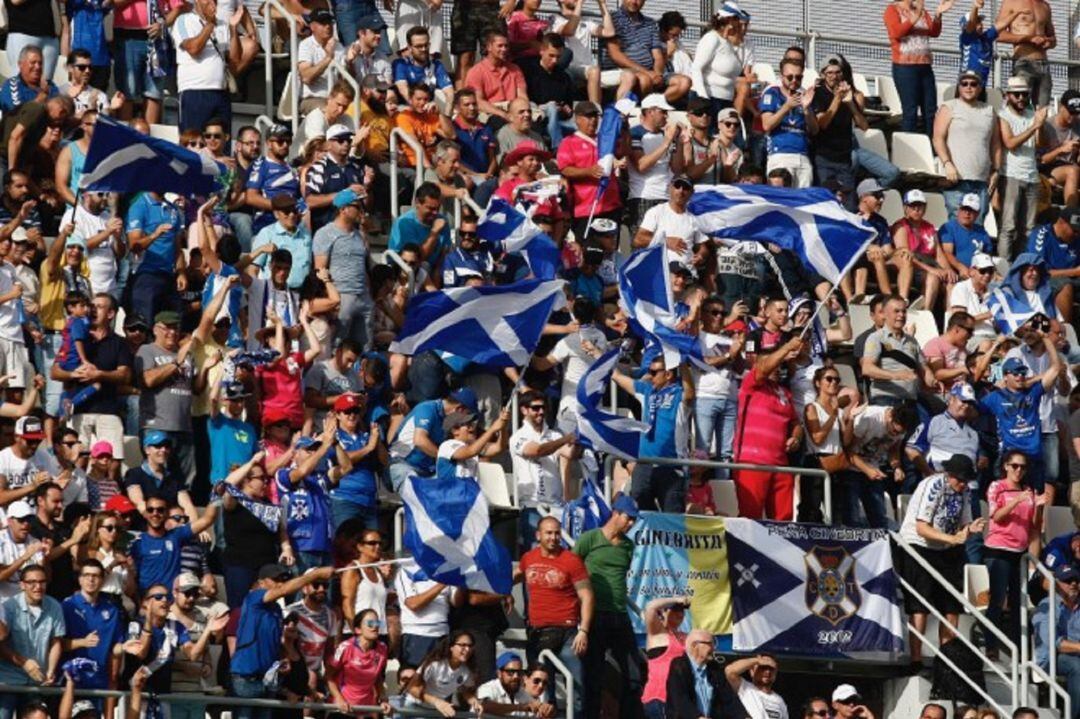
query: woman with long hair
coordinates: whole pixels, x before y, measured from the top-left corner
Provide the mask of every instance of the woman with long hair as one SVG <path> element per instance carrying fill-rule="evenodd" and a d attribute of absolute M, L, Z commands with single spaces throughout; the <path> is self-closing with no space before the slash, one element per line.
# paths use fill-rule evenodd
<path fill-rule="evenodd" d="M 342 615 L 351 625 L 359 612 L 366 609 L 374 609 L 382 626 L 387 627 L 387 613 L 388 583 L 392 570 L 391 565 L 383 565 L 376 567 L 369 567 L 346 569 L 341 575 Z M 346 546 L 344 566 L 354 564 L 372 564 L 382 560 L 382 537 L 377 529 L 363 529 L 355 538 L 350 551 Z"/>
<path fill-rule="evenodd" d="M 374 609 L 366 609 L 357 613 L 352 621 L 353 634 L 352 638 L 341 642 L 335 650 L 333 658 L 327 665 L 326 679 L 332 701 L 340 707 L 343 714 L 349 714 L 350 705 L 382 706 L 384 715 L 390 714 L 390 707 L 386 700 L 385 672 L 388 658 L 388 648 L 379 638 L 382 625 Z"/>
<path fill-rule="evenodd" d="M 813 385 L 816 391 L 815 399 L 804 407 L 803 421 L 806 432 L 806 458 L 808 467 L 824 468 L 831 473 L 844 469 L 848 463 L 845 458 L 845 440 L 850 443 L 850 437 L 845 438 L 844 428 L 850 428 L 840 394 L 841 380 L 838 370 L 833 366 L 817 368 L 813 375 Z M 800 522 L 821 523 L 823 519 L 821 508 L 824 497 L 823 479 L 819 477 L 805 476 L 800 479 L 801 495 L 798 517 Z"/>
<path fill-rule="evenodd" d="M 118 513 L 110 511 L 97 512 L 93 517 L 87 541 L 76 546 L 76 565 L 80 566 L 88 559 L 95 559 L 101 562 L 104 569 L 104 577 L 100 591 L 107 594 L 120 606 L 124 595 L 134 600 L 136 592 L 135 573 L 132 569 L 131 560 L 126 554 L 118 549 L 120 536 L 125 529 Z"/>
<path fill-rule="evenodd" d="M 685 612 L 691 601 L 686 595 L 652 600 L 646 605 L 643 618 L 646 629 L 646 654 L 648 662 L 648 679 L 643 691 L 642 700 L 645 717 L 649 719 L 663 719 L 667 696 L 666 684 L 671 663 L 674 659 L 685 654 L 686 633 L 680 629 L 685 617 Z"/>
<path fill-rule="evenodd" d="M 749 64 L 746 49 L 742 47 L 740 37 L 742 18 L 746 14 L 731 0 L 721 4 L 712 18 L 710 31 L 703 33 L 695 50 L 691 74 L 692 84 L 692 96 L 708 100 L 710 107 L 710 125 L 714 127 L 720 110 L 734 106 L 737 83 Z"/>
<path fill-rule="evenodd" d="M 477 674 L 474 653 L 474 639 L 472 634 L 465 630 L 456 630 L 438 644 L 423 661 L 407 687 L 406 705 L 425 705 L 433 707 L 448 718 L 455 714 L 455 699 L 458 705 L 477 713 L 482 712 L 482 703 L 476 698 Z"/>

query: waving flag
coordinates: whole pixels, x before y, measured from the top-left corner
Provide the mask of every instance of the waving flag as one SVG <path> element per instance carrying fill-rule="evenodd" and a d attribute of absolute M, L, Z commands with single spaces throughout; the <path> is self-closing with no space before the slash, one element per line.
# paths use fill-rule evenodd
<path fill-rule="evenodd" d="M 576 398 L 579 444 L 628 460 L 637 459 L 640 434 L 649 429 L 649 425 L 639 421 L 606 412 L 600 408 L 606 387 L 620 356 L 621 348 L 617 345 L 608 350 L 589 367 L 579 381 Z"/>
<path fill-rule="evenodd" d="M 591 223 L 600 199 L 604 194 L 611 180 L 615 159 L 615 153 L 625 120 L 625 116 L 635 107 L 637 101 L 635 95 L 629 95 L 621 100 L 604 108 L 597 137 L 597 144 L 598 162 L 604 173 L 598 182 L 585 231 L 585 237 L 589 234 Z"/>
<path fill-rule="evenodd" d="M 887 531 L 857 529 L 727 518 L 725 524 L 729 570 L 734 610 L 733 648 L 737 651 L 758 651 L 839 656 L 869 652 L 894 657 L 903 651 L 905 637 Z"/>
<path fill-rule="evenodd" d="M 407 479 L 400 491 L 404 504 L 406 519 L 404 543 L 421 569 L 416 579 L 428 579 L 450 585 L 499 594 L 509 594 L 512 586 L 512 565 L 507 549 L 497 542 L 491 530 L 488 513 L 488 504 L 477 482 L 458 478 L 421 478 L 413 476 Z"/>
<path fill-rule="evenodd" d="M 857 216 L 848 212 L 838 203 L 832 193 L 822 188 L 794 189 L 757 186 L 716 185 L 698 187 L 690 200 L 688 210 L 697 217 L 702 231 L 717 237 L 735 240 L 756 240 L 763 243 L 771 242 L 797 254 L 804 263 L 835 286 L 863 253 L 876 233 Z"/>
<path fill-rule="evenodd" d="M 668 266 L 667 248 L 663 243 L 634 252 L 618 271 L 618 277 L 620 294 L 619 303 L 635 332 L 643 338 L 659 343 L 664 355 L 665 363 L 668 368 L 677 367 L 684 356 L 707 370 L 711 369 L 704 361 L 697 338 L 673 329 L 678 320 L 674 312 L 674 303 Z"/>
<path fill-rule="evenodd" d="M 405 324 L 397 339 L 390 347 L 390 351 L 410 355 L 429 350 L 449 352 L 477 364 L 491 367 L 522 366 L 528 363 L 556 301 L 562 295 L 564 282 L 560 280 L 546 281 L 531 279 L 504 286 L 463 287 L 417 294 L 407 304 Z"/>
<path fill-rule="evenodd" d="M 183 148 L 171 142 L 146 135 L 107 117 L 101 115 L 96 123 L 79 184 L 82 191 L 101 191 L 130 192 L 140 191 L 173 192 L 184 196 L 208 195 L 219 189 L 220 165 L 210 158 Z"/>
<path fill-rule="evenodd" d="M 542 280 L 554 280 L 559 263 L 559 251 L 553 240 L 532 221 L 531 214 L 523 213 L 502 198 L 493 198 L 477 228 L 479 238 L 509 253 L 522 254 L 535 277 Z"/>
<path fill-rule="evenodd" d="M 590 478 L 586 477 L 582 482 L 581 493 L 579 497 L 567 503 L 563 512 L 562 523 L 567 533 L 576 540 L 583 532 L 600 527 L 607 522 L 611 515 L 611 511 L 596 483 Z"/>

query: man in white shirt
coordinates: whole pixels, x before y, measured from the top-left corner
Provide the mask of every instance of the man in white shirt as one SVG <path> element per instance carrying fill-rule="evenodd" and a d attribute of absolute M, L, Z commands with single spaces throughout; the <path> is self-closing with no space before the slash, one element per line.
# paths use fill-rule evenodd
<path fill-rule="evenodd" d="M 352 62 L 359 52 L 359 47 L 354 43 L 350 45 L 347 51 L 337 43 L 334 17 L 328 9 L 319 9 L 311 13 L 309 23 L 311 35 L 299 44 L 297 69 L 301 79 L 301 100 L 299 108 L 302 115 L 325 104 L 331 88 L 331 66 L 340 63 L 346 66 Z"/>
<path fill-rule="evenodd" d="M 226 128 L 231 127 L 232 112 L 227 80 L 228 68 L 239 62 L 242 52 L 237 27 L 244 18 L 241 7 L 225 23 L 218 18 L 216 0 L 195 0 L 195 10 L 179 15 L 171 30 L 177 53 L 177 83 L 179 94 L 180 131 L 195 130 L 201 132 L 210 119 L 216 119 Z"/>
<path fill-rule="evenodd" d="M 417 668 L 424 658 L 449 631 L 450 587 L 444 584 L 426 579 L 418 580 L 413 577 L 420 572 L 419 565 L 412 559 L 399 566 L 394 579 L 394 589 L 399 598 L 401 613 L 400 617 L 402 636 L 400 663 L 402 668 Z"/>
<path fill-rule="evenodd" d="M 41 420 L 35 416 L 25 416 L 16 421 L 14 443 L 0 451 L 0 506 L 31 495 L 41 485 L 51 480 L 49 469 L 43 459 L 47 453 L 38 451 L 45 436 Z"/>
<path fill-rule="evenodd" d="M 535 534 L 543 507 L 543 514 L 555 513 L 560 517 L 564 499 L 569 493 L 568 485 L 569 477 L 564 465 L 560 466 L 560 457 L 569 461 L 576 436 L 573 431 L 562 433 L 546 426 L 545 420 L 547 405 L 543 395 L 536 391 L 527 391 L 518 398 L 522 416 L 522 424 L 510 438 L 510 449 L 514 477 L 518 487 L 518 505 L 521 509 L 519 524 L 521 548 L 531 549 L 535 541 Z"/>
<path fill-rule="evenodd" d="M 571 309 L 573 322 L 570 327 L 577 326 L 576 330 L 565 335 L 547 356 L 534 356 L 531 367 L 539 371 L 544 372 L 558 365 L 563 365 L 563 375 L 557 419 L 557 427 L 564 433 L 573 432 L 577 425 L 576 406 L 575 401 L 578 382 L 594 361 L 593 352 L 605 352 L 609 346 L 602 330 L 593 324 L 598 312 L 597 306 L 585 297 L 576 298 Z"/>
<path fill-rule="evenodd" d="M 989 255 L 980 252 L 973 256 L 970 273 L 968 278 L 954 285 L 949 297 L 950 312 L 966 311 L 975 319 L 974 332 L 968 343 L 968 350 L 972 351 L 984 341 L 993 341 L 997 335 L 993 322 L 993 314 L 990 310 L 987 303 L 990 294 L 989 285 L 995 271 L 994 261 Z"/>
<path fill-rule="evenodd" d="M 773 656 L 766 654 L 741 659 L 725 664 L 725 675 L 729 684 L 738 696 L 751 719 L 788 719 L 788 712 L 786 704 L 782 697 L 772 689 L 778 674 L 777 662 Z M 747 681 L 743 676 L 749 670 L 751 680 Z"/>
<path fill-rule="evenodd" d="M 678 123 L 668 121 L 668 113 L 674 110 L 661 93 L 655 93 L 645 97 L 641 104 L 641 115 L 640 124 L 630 130 L 631 146 L 628 162 L 629 174 L 629 193 L 627 226 L 636 233 L 647 210 L 666 201 L 668 187 L 673 177 L 683 173 L 685 162 L 684 153 L 677 151 L 682 132 Z"/>
<path fill-rule="evenodd" d="M 86 257 L 90 272 L 90 282 L 93 293 L 109 293 L 120 299 L 117 289 L 118 261 L 125 253 L 123 238 L 124 223 L 121 218 L 113 217 L 108 209 L 108 197 L 106 193 L 92 192 L 82 192 L 79 208 L 67 208 L 60 225 L 74 224 L 75 230 L 73 235 L 83 238 L 87 248 Z"/>
<path fill-rule="evenodd" d="M 19 301 L 23 293 L 23 285 L 15 281 L 16 269 L 8 260 L 11 254 L 12 242 L 9 238 L 0 240 L 0 374 L 11 375 L 9 386 L 13 388 L 25 388 L 30 375 L 27 369 L 29 359 L 25 344 L 19 309 Z"/>
<path fill-rule="evenodd" d="M 694 191 L 693 181 L 684 173 L 673 178 L 670 185 L 668 202 L 653 207 L 646 211 L 639 228 L 633 240 L 633 248 L 638 249 L 661 243 L 665 243 L 681 264 L 687 267 L 692 267 L 694 248 L 697 244 L 708 241 L 709 237 L 700 230 L 696 216 L 687 211 L 687 205 Z"/>
<path fill-rule="evenodd" d="M 476 697 L 483 702 L 484 711 L 497 715 L 547 717 L 553 714 L 554 706 L 534 698 L 523 689 L 523 679 L 524 669 L 522 661 L 518 655 L 507 650 L 499 655 L 496 661 L 497 677 L 479 686 Z"/>
<path fill-rule="evenodd" d="M 472 412 L 455 412 L 446 416 L 443 421 L 443 429 L 448 438 L 441 443 L 437 452 L 435 469 L 436 477 L 440 479 L 451 478 L 478 480 L 480 458 L 490 459 L 507 450 L 509 439 L 508 426 L 510 417 L 508 408 L 500 412 L 498 419 L 481 435 L 478 431 L 479 416 Z"/>
<path fill-rule="evenodd" d="M 0 531 L 0 602 L 15 596 L 20 592 L 20 568 L 29 564 L 44 564 L 46 552 L 50 549 L 48 540 L 34 541 L 30 534 L 30 519 L 35 512 L 25 500 L 18 500 L 7 507 L 7 528 Z"/>

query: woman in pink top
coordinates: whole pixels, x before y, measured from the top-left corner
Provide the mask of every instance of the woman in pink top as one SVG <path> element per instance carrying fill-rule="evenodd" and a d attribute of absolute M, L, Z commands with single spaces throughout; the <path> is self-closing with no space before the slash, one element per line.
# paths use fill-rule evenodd
<path fill-rule="evenodd" d="M 535 57 L 539 55 L 540 42 L 544 34 L 550 31 L 551 21 L 546 18 L 542 18 L 537 15 L 541 5 L 541 0 L 523 0 L 519 9 L 510 13 L 507 23 L 507 32 L 510 45 L 512 59 L 519 64 L 522 59 L 529 57 Z M 502 11 L 504 13 L 515 5 L 514 0 L 509 0 L 504 5 Z"/>
<path fill-rule="evenodd" d="M 946 297 L 957 279 L 957 275 L 950 267 L 941 245 L 935 226 L 924 219 L 927 206 L 926 195 L 918 189 L 907 192 L 904 196 L 904 216 L 893 224 L 890 229 L 895 251 L 889 261 L 898 268 L 897 285 L 899 295 L 907 300 L 912 284 L 921 285 L 926 308 L 933 310 L 942 286 L 947 286 Z"/>
<path fill-rule="evenodd" d="M 892 60 L 892 75 L 900 98 L 902 115 L 902 129 L 906 132 L 916 132 L 920 108 L 925 132 L 930 135 L 937 108 L 937 94 L 930 47 L 930 38 L 939 37 L 942 29 L 942 17 L 952 6 L 955 0 L 942 0 L 933 14 L 924 8 L 924 0 L 898 0 L 889 5 L 884 12 L 884 20 L 890 41 Z"/>
<path fill-rule="evenodd" d="M 984 560 L 989 572 L 990 599 L 987 616 L 996 626 L 1003 626 L 1005 633 L 1014 642 L 1019 641 L 1019 612 L 1022 554 L 1030 549 L 1037 557 L 1038 551 L 1037 528 L 1046 497 L 1036 495 L 1026 482 L 1028 459 L 1023 453 L 1016 451 L 1006 452 L 1002 464 L 1006 477 L 991 483 L 987 495 L 990 519 L 984 540 Z M 987 636 L 987 657 L 996 658 L 998 650 L 997 642 L 991 634 Z M 1003 623 L 1007 611 L 1007 622 Z"/>
<path fill-rule="evenodd" d="M 647 635 L 645 648 L 648 661 L 648 678 L 643 691 L 642 702 L 646 719 L 664 719 L 664 709 L 666 702 L 666 684 L 671 663 L 675 658 L 684 655 L 686 633 L 679 629 L 683 622 L 686 608 L 690 606 L 690 596 L 678 596 L 652 600 L 646 605 L 643 617 Z"/>
<path fill-rule="evenodd" d="M 381 623 L 374 609 L 365 609 L 357 614 L 353 622 L 353 636 L 338 645 L 332 660 L 327 666 L 327 683 L 333 702 L 339 706 L 342 714 L 351 715 L 350 706 L 370 706 L 381 705 L 384 715 L 389 715 L 390 707 L 386 700 L 385 679 L 384 675 L 387 663 L 388 649 L 379 639 Z"/>

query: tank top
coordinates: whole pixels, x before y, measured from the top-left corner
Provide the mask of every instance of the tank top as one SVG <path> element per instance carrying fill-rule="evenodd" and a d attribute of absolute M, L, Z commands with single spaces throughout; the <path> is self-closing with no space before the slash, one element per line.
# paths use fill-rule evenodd
<path fill-rule="evenodd" d="M 77 193 L 79 181 L 83 172 L 86 156 L 76 142 L 72 142 L 68 145 L 71 151 L 71 168 L 69 182 L 69 189 L 73 194 Z"/>
<path fill-rule="evenodd" d="M 921 256 L 933 258 L 936 252 L 936 230 L 934 225 L 924 220 L 917 225 L 906 218 L 901 218 L 891 227 L 891 234 L 895 234 L 896 228 L 902 225 L 908 230 L 908 243 L 910 251 Z"/>
<path fill-rule="evenodd" d="M 355 613 L 359 614 L 362 610 L 371 609 L 375 610 L 382 626 L 386 628 L 386 612 L 387 590 L 386 584 L 381 579 L 377 582 L 370 581 L 363 570 L 359 569 L 360 579 L 357 587 L 354 605 Z"/>
<path fill-rule="evenodd" d="M 955 98 L 942 103 L 951 110 L 952 117 L 947 136 L 947 144 L 950 156 L 962 180 L 988 181 L 992 170 L 990 152 L 992 133 L 998 131 L 995 111 L 989 104 L 981 102 L 967 103 L 959 99 Z"/>
<path fill-rule="evenodd" d="M 837 417 L 824 441 L 819 445 L 815 444 L 807 432 L 807 445 L 811 452 L 820 455 L 830 455 L 839 453 L 843 450 L 840 426 L 840 420 L 843 414 L 843 409 L 838 409 Z M 819 424 L 826 422 L 830 413 L 816 400 L 807 405 L 815 407 Z"/>
<path fill-rule="evenodd" d="M 685 654 L 685 648 L 683 642 L 675 633 L 668 632 L 668 644 L 663 653 L 656 657 L 648 658 L 648 679 L 643 691 L 642 703 L 657 700 L 666 702 L 666 684 L 672 661 L 676 658 Z"/>

